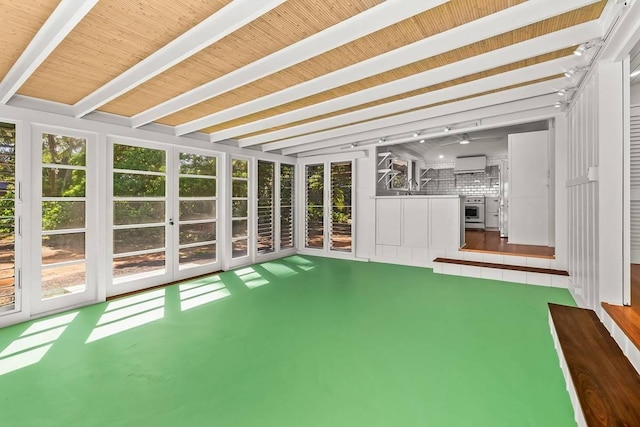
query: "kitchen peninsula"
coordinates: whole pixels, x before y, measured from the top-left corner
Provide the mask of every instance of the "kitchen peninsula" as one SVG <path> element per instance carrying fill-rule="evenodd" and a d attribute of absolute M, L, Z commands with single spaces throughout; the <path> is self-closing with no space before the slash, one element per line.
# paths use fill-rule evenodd
<path fill-rule="evenodd" d="M 404 195 L 400 196 L 375 196 L 376 233 L 375 240 L 375 260 L 409 265 L 433 267 L 432 260 L 440 256 L 445 256 L 447 251 L 456 251 L 465 244 L 464 239 L 464 197 L 456 195 Z"/>

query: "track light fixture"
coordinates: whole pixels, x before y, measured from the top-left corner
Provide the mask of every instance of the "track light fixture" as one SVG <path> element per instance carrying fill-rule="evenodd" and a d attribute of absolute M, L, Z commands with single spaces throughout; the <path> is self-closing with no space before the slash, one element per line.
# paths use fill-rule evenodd
<path fill-rule="evenodd" d="M 463 133 L 465 134 L 462 134 L 462 138 L 459 142 L 459 144 L 463 145 L 471 143 L 469 137 L 467 133 Z"/>
<path fill-rule="evenodd" d="M 573 53 L 577 56 L 582 56 L 591 48 L 600 46 L 605 42 L 602 40 L 594 40 L 596 41 L 591 41 L 583 43 L 578 46 Z"/>
<path fill-rule="evenodd" d="M 350 148 L 354 148 L 358 146 L 357 145 L 356 143 L 351 143 L 350 146 Z"/>
<path fill-rule="evenodd" d="M 577 72 L 581 72 L 586 71 L 590 68 L 588 67 L 574 67 L 564 72 L 564 76 L 568 78 L 572 78 Z"/>
<path fill-rule="evenodd" d="M 424 139 L 422 139 L 418 142 L 422 144 L 426 142 L 426 140 Z"/>
<path fill-rule="evenodd" d="M 564 96 L 569 93 L 574 92 L 578 89 L 575 87 L 566 87 L 568 88 L 564 88 L 557 91 L 557 94 L 560 96 Z"/>
<path fill-rule="evenodd" d="M 416 131 L 416 132 L 413 133 L 413 137 L 417 137 L 421 134 L 420 133 Z"/>
<path fill-rule="evenodd" d="M 446 126 L 443 130 L 444 132 L 448 132 L 452 129 L 451 128 L 447 126 L 447 128 Z"/>
<path fill-rule="evenodd" d="M 378 140 L 378 144 L 379 142 L 380 144 L 386 141 L 386 138 L 381 138 Z"/>
<path fill-rule="evenodd" d="M 561 108 L 569 105 L 569 102 L 565 101 L 559 101 L 554 104 L 555 109 L 556 108 Z"/>

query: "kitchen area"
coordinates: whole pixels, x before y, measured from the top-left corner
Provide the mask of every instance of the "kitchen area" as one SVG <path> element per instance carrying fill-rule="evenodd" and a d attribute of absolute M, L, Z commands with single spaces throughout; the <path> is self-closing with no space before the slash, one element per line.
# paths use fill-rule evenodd
<path fill-rule="evenodd" d="M 459 241 L 458 250 L 554 258 L 553 193 L 550 147 L 548 121 L 542 121 L 522 125 L 464 133 L 430 139 L 426 137 L 402 144 L 382 146 L 377 148 L 377 198 L 459 197 L 460 208 Z"/>

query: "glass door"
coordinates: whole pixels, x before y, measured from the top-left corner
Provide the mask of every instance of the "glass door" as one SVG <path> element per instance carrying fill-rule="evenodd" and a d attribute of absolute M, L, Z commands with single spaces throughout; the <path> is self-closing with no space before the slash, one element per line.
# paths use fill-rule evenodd
<path fill-rule="evenodd" d="M 15 176 L 16 166 L 15 125 L 6 123 L 0 123 L 0 316 L 21 310 L 20 292 L 17 292 L 18 278 L 16 262 L 16 197 Z"/>
<path fill-rule="evenodd" d="M 176 212 L 170 222 L 177 223 L 173 228 L 174 238 L 174 245 L 178 250 L 172 255 L 177 258 L 174 280 L 220 270 L 220 263 L 218 255 L 218 213 L 218 187 L 217 172 L 218 158 L 214 155 L 191 152 L 177 152 L 179 166 L 177 182 L 178 205 Z"/>
<path fill-rule="evenodd" d="M 40 222 L 41 270 L 39 286 L 33 288 L 32 297 L 34 314 L 94 300 L 97 296 L 95 277 L 95 254 L 88 245 L 94 236 L 96 224 L 88 219 L 96 217 L 94 196 L 96 192 L 95 176 L 88 165 L 93 164 L 88 135 L 65 131 L 58 131 L 34 128 L 34 134 L 37 157 L 41 179 L 36 180 L 37 192 L 40 196 L 36 205 Z"/>
<path fill-rule="evenodd" d="M 167 256 L 167 236 L 171 235 L 169 216 L 170 209 L 167 205 L 168 196 L 167 185 L 167 150 L 149 145 L 133 145 L 117 142 L 112 144 L 112 233 L 112 285 L 106 294 L 111 295 L 137 290 L 171 281 L 171 258 Z"/>
<path fill-rule="evenodd" d="M 250 246 L 252 239 L 250 225 L 251 212 L 253 208 L 250 202 L 250 162 L 248 159 L 236 158 L 231 158 L 231 165 L 231 257 L 230 266 L 232 267 L 250 262 L 252 252 Z"/>

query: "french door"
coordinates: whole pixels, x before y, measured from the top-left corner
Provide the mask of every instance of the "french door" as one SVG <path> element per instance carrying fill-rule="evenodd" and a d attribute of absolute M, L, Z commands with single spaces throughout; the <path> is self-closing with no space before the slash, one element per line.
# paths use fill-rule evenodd
<path fill-rule="evenodd" d="M 71 130 L 34 126 L 32 130 L 32 151 L 34 182 L 32 195 L 34 199 L 33 222 L 39 232 L 38 240 L 39 250 L 31 253 L 31 265 L 39 266 L 39 274 L 33 274 L 34 283 L 30 285 L 31 313 L 41 313 L 97 300 L 96 260 L 97 252 L 91 248 L 91 242 L 96 242 L 97 222 L 97 189 L 95 135 Z"/>
<path fill-rule="evenodd" d="M 108 295 L 120 294 L 219 270 L 220 264 L 218 253 L 218 155 L 212 152 L 164 147 L 150 143 L 132 142 L 115 138 L 110 145 L 111 162 L 113 166 L 110 192 L 112 196 L 110 221 L 112 228 L 110 235 L 112 284 L 107 291 Z"/>
<path fill-rule="evenodd" d="M 304 195 L 305 205 L 303 223 L 304 228 L 303 239 L 300 246 L 306 249 L 323 251 L 329 253 L 351 256 L 353 252 L 353 161 L 339 161 L 314 164 L 305 164 L 304 169 Z"/>

